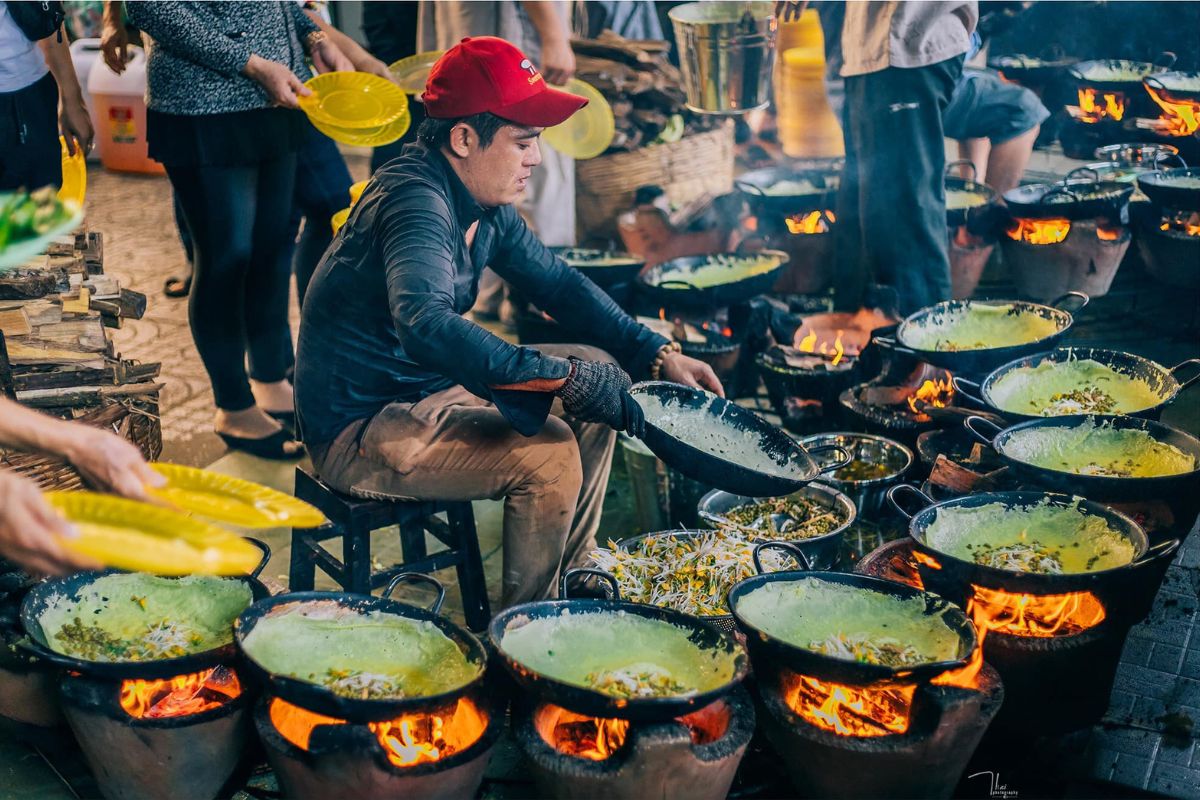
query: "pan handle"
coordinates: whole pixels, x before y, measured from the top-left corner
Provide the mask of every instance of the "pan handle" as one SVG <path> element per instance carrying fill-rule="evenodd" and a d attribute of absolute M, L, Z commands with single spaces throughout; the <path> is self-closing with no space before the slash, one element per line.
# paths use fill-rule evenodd
<path fill-rule="evenodd" d="M 734 181 L 734 186 L 739 190 L 750 194 L 754 194 L 763 197 L 767 196 L 765 191 L 761 188 L 755 185 L 741 181 Z"/>
<path fill-rule="evenodd" d="M 435 614 L 439 614 L 445 599 L 446 591 L 444 586 L 436 579 L 426 574 L 413 572 L 406 572 L 396 576 L 387 586 L 382 594 L 383 599 L 389 599 L 396 587 L 402 583 L 414 582 L 419 583 L 424 583 L 435 588 L 437 592 L 436 600 L 426 609 Z"/>
<path fill-rule="evenodd" d="M 950 172 L 957 167 L 970 167 L 971 178 L 967 179 L 973 182 L 978 182 L 977 171 L 974 162 L 969 159 L 959 159 L 947 163 L 944 172 L 944 177 L 953 177 Z"/>
<path fill-rule="evenodd" d="M 1160 558 L 1169 557 L 1175 553 L 1181 543 L 1181 539 L 1171 539 L 1152 546 L 1148 548 L 1142 557 L 1128 565 L 1132 568 L 1143 566 Z"/>
<path fill-rule="evenodd" d="M 699 291 L 699 287 L 696 287 L 693 283 L 678 279 L 669 279 L 661 281 L 653 285 L 657 288 L 678 287 Z"/>
<path fill-rule="evenodd" d="M 754 546 L 752 554 L 753 561 L 757 574 L 765 574 L 761 559 L 761 551 L 773 549 L 779 550 L 797 561 L 802 571 L 811 571 L 813 567 L 810 559 L 798 546 L 788 541 L 763 541 Z"/>
<path fill-rule="evenodd" d="M 823 445 L 807 449 L 807 453 L 818 465 L 818 472 L 823 474 L 834 472 L 848 465 L 854 459 L 848 450 L 839 445 Z M 827 452 L 831 452 L 837 454 L 837 458 L 832 462 L 828 464 L 821 464 L 820 459 L 813 457 L 817 454 L 822 454 Z"/>
<path fill-rule="evenodd" d="M 971 415 L 964 420 L 963 425 L 972 436 L 981 443 L 988 446 L 994 446 L 995 437 L 1003 430 L 1000 426 L 991 421 L 976 415 Z M 983 431 L 978 430 L 976 426 L 986 426 L 985 430 L 990 430 L 990 436 Z"/>
<path fill-rule="evenodd" d="M 1175 373 L 1189 365 L 1200 364 L 1200 358 L 1192 358 L 1184 361 L 1170 368 L 1170 373 L 1178 379 Z M 1190 386 L 1200 379 L 1200 370 L 1197 374 L 1186 380 L 1180 382 L 1180 391 Z"/>
<path fill-rule="evenodd" d="M 888 490 L 887 495 L 888 501 L 897 512 L 906 519 L 911 520 L 914 514 L 907 511 L 902 504 L 898 497 L 905 494 L 914 495 L 919 498 L 925 503 L 921 510 L 935 504 L 934 500 L 919 489 L 913 485 L 901 483 L 894 486 Z"/>
<path fill-rule="evenodd" d="M 609 599 L 621 600 L 619 586 L 615 577 L 609 573 L 601 570 L 588 568 L 572 568 L 564 572 L 559 578 L 559 599 L 570 599 L 567 587 L 567 583 L 570 578 L 580 575 L 588 575 L 598 578 L 605 584 Z"/>
<path fill-rule="evenodd" d="M 897 338 L 893 336 L 876 336 L 870 340 L 883 348 L 897 353 L 914 356 L 920 355 L 916 351 L 899 344 Z"/>
<path fill-rule="evenodd" d="M 1069 291 L 1052 301 L 1049 305 L 1055 309 L 1063 310 L 1063 304 L 1071 300 L 1078 301 L 1079 305 L 1070 311 L 1071 314 L 1076 314 L 1083 310 L 1090 302 L 1090 298 L 1088 294 L 1080 291 Z"/>
<path fill-rule="evenodd" d="M 265 568 L 271 557 L 271 549 L 266 543 L 258 539 L 251 537 L 245 537 L 246 540 L 262 551 L 263 554 L 261 559 L 250 575 L 251 578 L 258 578 Z"/>
<path fill-rule="evenodd" d="M 1039 204 L 1044 204 L 1048 198 L 1059 195 L 1065 195 L 1075 202 L 1079 202 L 1080 198 L 1076 193 L 1072 191 L 1066 186 L 1060 185 L 1047 191 L 1038 198 L 1035 202 Z"/>
<path fill-rule="evenodd" d="M 1186 161 L 1180 154 L 1160 151 L 1155 154 L 1153 161 L 1154 170 L 1163 170 L 1165 161 L 1172 159 L 1178 162 L 1180 168 L 1185 168 L 1188 166 Z"/>
<path fill-rule="evenodd" d="M 1073 178 L 1081 176 L 1086 180 L 1094 182 L 1100 182 L 1100 176 L 1098 171 L 1091 167 L 1086 166 L 1082 166 L 1069 171 L 1060 183 L 1064 185 L 1068 184 Z"/>
<path fill-rule="evenodd" d="M 1155 59 L 1152 63 L 1155 66 L 1160 66 L 1167 70 L 1174 66 L 1177 60 L 1177 54 L 1171 51 L 1162 51 Z"/>
<path fill-rule="evenodd" d="M 987 405 L 981 398 L 981 385 L 977 382 L 958 376 L 953 376 L 952 381 L 955 391 L 961 394 L 967 399 L 980 405 Z M 972 394 L 966 387 L 973 389 L 978 394 Z"/>
<path fill-rule="evenodd" d="M 1143 83 L 1152 88 L 1162 91 L 1166 91 L 1166 87 L 1158 78 L 1153 75 L 1147 75 L 1142 78 Z"/>

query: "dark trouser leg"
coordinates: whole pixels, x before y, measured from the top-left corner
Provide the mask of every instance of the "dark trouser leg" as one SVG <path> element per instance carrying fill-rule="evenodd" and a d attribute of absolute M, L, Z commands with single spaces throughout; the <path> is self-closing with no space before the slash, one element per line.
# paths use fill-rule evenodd
<path fill-rule="evenodd" d="M 835 310 L 853 312 L 864 305 L 866 287 L 873 270 L 864 261 L 866 256 L 863 240 L 863 221 L 860 213 L 861 145 L 855 130 L 848 124 L 847 102 L 843 104 L 842 127 L 844 140 L 845 162 L 836 200 L 836 224 L 833 228 L 835 253 L 834 296 Z"/>
<path fill-rule="evenodd" d="M 284 198 L 293 196 L 296 168 L 295 155 L 289 155 L 259 164 L 256 188 L 258 201 L 254 209 L 250 265 L 245 277 L 244 289 L 246 301 L 242 309 L 251 378 L 263 382 L 274 382 L 283 380 L 293 359 L 292 342 L 288 319 L 288 308 L 292 233 L 289 223 L 290 206 L 285 203 L 274 202 L 272 198 Z"/>
<path fill-rule="evenodd" d="M 14 92 L 0 93 L 0 191 L 11 191 L 21 188 L 33 190 L 49 185 L 56 188 L 62 185 L 61 153 L 57 120 L 58 88 L 53 76 L 48 73 L 31 85 Z"/>
<path fill-rule="evenodd" d="M 189 321 L 196 346 L 213 387 L 217 408 L 232 411 L 247 409 L 255 404 L 245 372 L 246 339 L 243 310 L 246 299 L 246 276 L 251 259 L 258 175 L 258 165 L 230 167 L 167 167 L 167 172 L 180 204 L 194 247 L 194 277 L 189 303 Z"/>
<path fill-rule="evenodd" d="M 945 166 L 942 117 L 962 65 L 962 57 L 915 69 L 891 68 L 875 73 L 845 79 L 847 142 L 854 144 L 859 180 L 859 212 L 868 235 L 863 237 L 864 262 L 878 282 L 895 288 L 902 315 L 950 297 L 949 261 L 946 249 L 945 194 L 942 174 Z"/>
<path fill-rule="evenodd" d="M 296 209 L 293 213 L 297 224 L 300 215 L 305 221 L 292 262 L 296 280 L 299 301 L 302 307 L 308 283 L 332 239 L 331 217 L 338 211 L 349 206 L 349 189 L 353 180 L 334 141 L 310 127 L 303 150 L 298 154 L 294 193 Z M 297 227 L 293 224 L 292 231 L 293 238 Z"/>

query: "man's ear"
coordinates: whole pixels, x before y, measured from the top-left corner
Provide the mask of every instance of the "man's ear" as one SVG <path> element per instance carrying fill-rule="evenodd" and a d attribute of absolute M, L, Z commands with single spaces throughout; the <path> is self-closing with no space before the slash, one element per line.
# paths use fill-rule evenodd
<path fill-rule="evenodd" d="M 448 140 L 448 147 L 455 156 L 465 158 L 477 142 L 477 135 L 471 127 L 464 123 L 459 123 L 451 129 Z"/>

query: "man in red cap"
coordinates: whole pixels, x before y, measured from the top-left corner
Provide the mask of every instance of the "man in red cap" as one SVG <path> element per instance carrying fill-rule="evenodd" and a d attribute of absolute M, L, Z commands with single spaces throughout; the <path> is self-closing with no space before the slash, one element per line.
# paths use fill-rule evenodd
<path fill-rule="evenodd" d="M 340 491 L 363 496 L 454 500 L 505 499 L 503 603 L 508 605 L 549 596 L 560 570 L 579 563 L 594 545 L 617 429 L 640 435 L 644 425 L 639 406 L 629 395 L 630 372 L 723 392 L 711 369 L 636 322 L 577 270 L 567 266 L 536 239 L 513 207 L 540 158 L 538 137 L 543 128 L 561 123 L 586 103 L 583 98 L 550 88 L 536 67 L 517 49 L 499 38 L 477 37 L 453 46 L 434 66 L 424 92 L 426 115 L 415 144 L 377 171 L 315 273 L 303 306 L 295 378 L 296 402 L 301 431 L 319 476 Z M 488 265 L 569 330 L 605 340 L 611 353 L 579 345 L 514 346 L 463 317 L 475 300 L 480 272 Z"/>

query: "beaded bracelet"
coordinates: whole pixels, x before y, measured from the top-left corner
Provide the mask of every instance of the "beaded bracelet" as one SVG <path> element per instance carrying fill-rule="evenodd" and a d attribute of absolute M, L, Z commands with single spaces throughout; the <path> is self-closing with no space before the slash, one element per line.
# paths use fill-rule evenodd
<path fill-rule="evenodd" d="M 666 357 L 670 353 L 682 353 L 681 345 L 675 341 L 671 341 L 661 347 L 658 351 L 655 359 L 650 368 L 650 375 L 652 380 L 661 380 L 661 370 Z"/>

